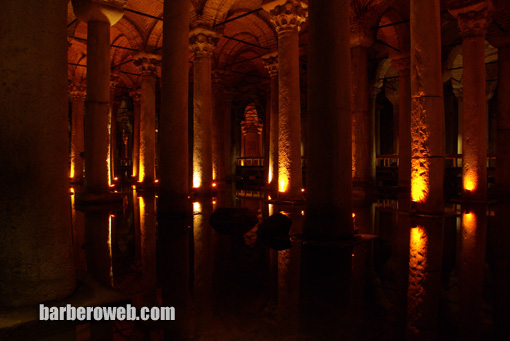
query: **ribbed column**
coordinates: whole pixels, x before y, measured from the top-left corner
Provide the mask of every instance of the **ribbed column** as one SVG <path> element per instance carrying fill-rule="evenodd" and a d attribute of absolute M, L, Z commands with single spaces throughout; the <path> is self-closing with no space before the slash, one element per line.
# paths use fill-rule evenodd
<path fill-rule="evenodd" d="M 189 10 L 190 4 L 189 0 L 165 1 L 164 8 L 163 41 L 162 72 L 162 99 L 159 123 L 160 154 L 159 161 L 159 191 L 160 197 L 159 210 L 171 207 L 175 210 L 186 212 L 186 199 L 189 194 L 188 153 L 188 93 L 189 71 L 188 53 L 189 49 Z"/>
<path fill-rule="evenodd" d="M 194 87 L 193 102 L 194 108 L 193 121 L 193 187 L 195 192 L 200 195 L 210 195 L 212 188 L 212 116 L 213 109 L 212 98 L 212 80 L 211 61 L 217 38 L 217 33 L 208 29 L 197 27 L 190 32 L 190 44 L 193 51 L 194 59 L 193 67 L 194 73 Z"/>
<path fill-rule="evenodd" d="M 278 122 L 279 118 L 278 109 L 279 104 L 278 73 L 278 54 L 276 52 L 263 56 L 262 58 L 264 65 L 269 74 L 271 81 L 270 98 L 271 104 L 270 102 L 269 125 L 270 129 L 269 134 L 269 154 L 268 177 L 267 176 L 268 185 L 271 190 L 276 192 L 278 189 Z"/>
<path fill-rule="evenodd" d="M 350 237 L 353 233 L 352 208 L 352 170 L 350 161 L 352 156 L 350 89 L 350 78 L 349 13 L 349 0 L 323 1 L 314 0 L 309 2 L 309 32 L 310 36 L 308 72 L 308 110 L 309 114 L 308 129 L 307 197 L 304 233 L 313 237 Z M 280 67 L 282 58 L 280 54 Z"/>
<path fill-rule="evenodd" d="M 270 18 L 276 29 L 278 36 L 279 76 L 279 119 L 278 166 L 279 198 L 283 200 L 302 200 L 301 136 L 300 80 L 299 59 L 299 26 L 306 20 L 307 12 L 300 1 L 290 0 L 281 5 L 277 5 L 270 10 Z"/>
<path fill-rule="evenodd" d="M 398 71 L 399 81 L 399 106 L 398 132 L 399 138 L 398 151 L 399 157 L 398 180 L 398 188 L 400 201 L 399 202 L 399 209 L 410 210 L 410 192 L 411 170 L 411 94 L 410 71 L 410 60 L 408 55 L 401 55 L 392 59 L 392 66 Z"/>
<path fill-rule="evenodd" d="M 70 178 L 71 182 L 79 182 L 83 181 L 83 170 L 84 166 L 83 162 L 84 140 L 84 106 L 86 95 L 86 90 L 84 85 L 73 85 L 71 90 L 72 100 L 72 112 L 71 135 L 71 161 Z"/>
<path fill-rule="evenodd" d="M 156 79 L 156 70 L 161 60 L 161 56 L 145 53 L 139 53 L 134 57 L 135 63 L 141 71 L 141 87 L 140 91 L 141 97 L 140 124 L 140 138 L 139 161 L 138 182 L 144 187 L 153 187 L 155 183 L 155 159 L 156 137 L 155 133 Z"/>
<path fill-rule="evenodd" d="M 451 13 L 457 17 L 463 40 L 462 44 L 463 62 L 463 135 L 462 139 L 463 151 L 462 155 L 463 163 L 462 179 L 463 183 L 463 197 L 468 200 L 483 201 L 487 200 L 487 115 L 486 92 L 485 47 L 485 36 L 488 23 L 487 17 L 488 13 L 488 1 L 483 1 L 471 6 L 450 9 Z"/>
<path fill-rule="evenodd" d="M 67 0 L 45 0 L 28 3 L 14 1 L 0 1 L 0 73 L 2 77 L 0 84 L 0 153 L 0 214 L 2 218 L 0 230 L 0 306 L 22 306 L 62 299 L 73 292 L 75 285 L 71 230 L 71 218 L 69 188 L 69 145 L 67 121 L 68 114 L 67 53 L 66 27 Z"/>
<path fill-rule="evenodd" d="M 110 142 L 109 149 L 110 161 L 109 165 L 110 171 L 110 183 L 113 183 L 117 177 L 116 167 L 117 163 L 118 156 L 117 135 L 117 113 L 120 106 L 121 102 L 117 97 L 118 92 L 117 87 L 120 82 L 120 79 L 117 73 L 112 73 L 110 81 L 110 104 L 109 127 Z"/>

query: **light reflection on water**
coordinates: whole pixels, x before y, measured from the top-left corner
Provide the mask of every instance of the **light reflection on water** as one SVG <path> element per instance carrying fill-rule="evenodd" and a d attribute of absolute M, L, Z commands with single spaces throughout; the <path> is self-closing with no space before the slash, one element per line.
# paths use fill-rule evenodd
<path fill-rule="evenodd" d="M 76 268 L 88 271 L 98 281 L 128 295 L 136 306 L 168 305 L 176 307 L 177 322 L 116 322 L 106 334 L 117 339 L 190 339 L 253 339 L 302 338 L 401 339 L 418 335 L 455 338 L 470 332 L 483 338 L 492 337 L 496 326 L 502 335 L 508 330 L 502 316 L 507 316 L 510 297 L 508 293 L 510 257 L 505 252 L 510 234 L 490 216 L 486 219 L 484 210 L 461 211 L 452 206 L 440 223 L 417 225 L 415 218 L 397 211 L 396 202 L 386 201 L 354 208 L 356 229 L 363 233 L 375 233 L 378 239 L 352 246 L 315 245 L 295 239 L 287 250 L 274 250 L 258 239 L 256 228 L 244 234 L 220 235 L 208 224 L 211 213 L 231 200 L 220 192 L 216 199 L 201 199 L 189 204 L 193 214 L 189 219 L 157 218 L 157 199 L 152 193 L 126 193 L 126 207 L 111 211 L 73 211 L 73 227 Z M 249 208 L 263 219 L 280 211 L 288 213 L 292 220 L 291 234 L 301 234 L 304 207 L 280 206 L 276 203 L 268 204 L 257 198 L 237 199 L 237 205 Z M 77 329 L 80 335 L 95 335 L 82 326 Z M 500 207 L 500 217 L 509 210 Z M 462 222 L 457 234 L 457 222 L 460 218 Z M 490 226 L 501 238 L 490 233 Z M 494 294 L 502 300 L 493 300 Z M 485 253 L 486 239 L 489 247 Z"/>

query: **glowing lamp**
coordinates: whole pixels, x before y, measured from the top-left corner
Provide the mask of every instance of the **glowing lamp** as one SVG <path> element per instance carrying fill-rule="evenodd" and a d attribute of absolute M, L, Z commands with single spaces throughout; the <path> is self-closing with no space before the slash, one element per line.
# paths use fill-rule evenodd
<path fill-rule="evenodd" d="M 281 177 L 280 181 L 279 182 L 279 192 L 286 192 L 288 187 L 288 181 L 286 177 Z"/>
<path fill-rule="evenodd" d="M 474 177 L 472 176 L 466 176 L 464 180 L 464 189 L 469 192 L 474 191 L 476 187 L 476 183 Z"/>
<path fill-rule="evenodd" d="M 199 188 L 201 184 L 201 177 L 199 172 L 194 172 L 193 177 L 193 188 Z"/>
<path fill-rule="evenodd" d="M 217 184 L 213 182 L 212 185 L 212 187 L 216 187 L 217 185 Z"/>

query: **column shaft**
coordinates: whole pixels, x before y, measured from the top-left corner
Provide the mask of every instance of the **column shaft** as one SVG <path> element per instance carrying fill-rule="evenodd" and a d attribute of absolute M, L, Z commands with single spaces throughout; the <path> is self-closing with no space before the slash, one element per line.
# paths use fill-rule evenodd
<path fill-rule="evenodd" d="M 351 236 L 353 232 L 352 211 L 352 172 L 351 163 L 345 160 L 352 160 L 352 153 L 350 91 L 350 83 L 346 80 L 350 79 L 349 14 L 349 1 L 321 1 L 315 0 L 309 2 L 309 32 L 310 36 L 308 74 L 308 105 L 309 111 L 308 134 L 309 148 L 307 168 L 307 202 L 304 231 L 307 235 L 345 237 Z M 280 55 L 280 67 L 283 56 Z"/>
<path fill-rule="evenodd" d="M 0 73 L 2 77 L 0 84 L 0 171 L 0 214 L 2 218 L 0 229 L 0 306 L 21 306 L 61 299 L 74 291 L 75 281 L 72 246 L 69 183 L 67 115 L 68 111 L 67 88 L 67 47 L 66 34 L 67 0 L 44 0 L 30 3 L 11 1 L 0 1 Z"/>
<path fill-rule="evenodd" d="M 443 91 L 441 61 L 441 40 L 439 0 L 426 1 L 412 1 L 411 6 L 411 125 L 412 149 L 411 198 L 416 204 L 418 212 L 439 213 L 443 211 L 444 142 Z"/>
<path fill-rule="evenodd" d="M 462 46 L 463 56 L 463 131 L 462 138 L 463 152 L 462 156 L 463 162 L 463 170 L 462 174 L 463 182 L 463 193 L 465 197 L 479 201 L 483 201 L 487 199 L 487 117 L 486 94 L 485 45 L 485 40 L 483 36 L 464 37 Z"/>
<path fill-rule="evenodd" d="M 223 184 L 225 180 L 225 159 L 224 155 L 225 151 L 224 130 L 225 125 L 224 121 L 225 119 L 224 102 L 224 87 L 222 83 L 222 78 L 223 74 L 218 69 L 215 73 L 215 78 L 213 88 L 213 105 L 214 109 L 213 113 L 214 117 L 212 121 L 212 143 L 213 151 L 212 149 L 213 161 L 213 179 L 216 184 L 220 183 Z"/>
<path fill-rule="evenodd" d="M 352 135 L 353 143 L 353 180 L 355 184 L 365 185 L 373 180 L 372 178 L 370 144 L 371 119 L 368 110 L 369 97 L 368 94 L 368 73 L 367 48 L 361 46 L 351 47 L 352 75 L 352 99 L 353 131 Z"/>
<path fill-rule="evenodd" d="M 139 171 L 139 157 L 140 135 L 140 120 L 141 102 L 140 93 L 136 91 L 132 94 L 133 104 L 133 137 L 132 160 L 132 178 L 138 179 Z"/>
<path fill-rule="evenodd" d="M 270 96 L 271 100 L 270 123 L 269 140 L 269 164 L 271 176 L 269 180 L 268 178 L 270 188 L 276 191 L 278 188 L 278 148 L 279 116 L 278 112 L 279 106 L 279 100 L 278 89 L 279 83 L 278 78 L 278 74 L 271 76 L 271 92 Z"/>
<path fill-rule="evenodd" d="M 189 71 L 188 57 L 189 45 L 189 0 L 176 0 L 164 2 L 164 13 L 165 19 L 163 27 L 162 86 L 162 100 L 159 124 L 160 153 L 159 162 L 159 182 L 160 200 L 179 200 L 186 199 L 189 193 L 188 158 L 188 93 Z"/>
<path fill-rule="evenodd" d="M 70 175 L 71 181 L 76 182 L 83 181 L 83 161 L 84 141 L 84 110 L 85 92 L 83 88 L 83 91 L 75 90 L 71 92 L 73 98 L 72 103 L 72 114 L 71 137 L 71 168 Z"/>
<path fill-rule="evenodd" d="M 108 129 L 110 91 L 110 26 L 109 22 L 91 21 L 87 25 L 88 31 L 87 54 L 87 88 L 86 111 L 84 120 L 85 176 L 85 192 L 90 193 L 105 193 L 109 190 L 107 161 L 108 157 L 109 136 Z"/>
<path fill-rule="evenodd" d="M 154 184 L 155 176 L 155 104 L 156 78 L 155 74 L 149 72 L 145 73 L 142 72 L 141 81 L 141 99 L 140 122 L 140 140 L 139 163 L 139 174 L 138 181 L 146 185 L 150 185 Z"/>
<path fill-rule="evenodd" d="M 279 75 L 279 120 L 278 127 L 279 131 L 278 154 L 279 191 L 281 199 L 288 200 L 297 200 L 302 198 L 301 139 L 301 119 L 299 69 L 299 36 L 297 26 L 295 29 L 280 31 L 278 35 Z"/>

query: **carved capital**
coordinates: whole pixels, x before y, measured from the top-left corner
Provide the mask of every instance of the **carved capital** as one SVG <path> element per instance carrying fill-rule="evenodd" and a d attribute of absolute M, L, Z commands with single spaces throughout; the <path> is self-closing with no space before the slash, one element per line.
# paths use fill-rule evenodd
<path fill-rule="evenodd" d="M 75 14 L 78 19 L 84 22 L 95 21 L 107 22 L 112 26 L 122 18 L 124 11 L 123 9 L 128 0 L 72 0 L 73 9 Z"/>
<path fill-rule="evenodd" d="M 374 44 L 375 38 L 374 32 L 369 25 L 360 22 L 350 23 L 350 47 L 369 47 Z"/>
<path fill-rule="evenodd" d="M 264 66 L 268 72 L 271 78 L 274 78 L 278 76 L 278 57 L 277 53 L 272 53 L 262 57 L 262 60 L 264 64 Z"/>
<path fill-rule="evenodd" d="M 75 100 L 85 101 L 86 97 L 86 85 L 84 84 L 73 84 L 71 85 L 70 86 L 70 93 L 72 96 L 74 101 Z"/>
<path fill-rule="evenodd" d="M 140 71 L 142 75 L 155 75 L 157 71 L 157 67 L 161 65 L 161 56 L 144 52 L 141 52 L 133 56 L 134 64 Z"/>
<path fill-rule="evenodd" d="M 197 27 L 192 29 L 189 35 L 190 46 L 193 52 L 195 58 L 211 58 L 213 54 L 214 50 L 219 39 L 219 36 L 217 32 L 201 27 Z"/>
<path fill-rule="evenodd" d="M 300 1 L 293 0 L 289 0 L 282 5 L 277 5 L 269 11 L 270 13 L 270 19 L 275 27 L 277 33 L 280 34 L 286 32 L 299 31 L 301 23 L 305 22 L 308 14 L 307 10 L 307 6 Z"/>
<path fill-rule="evenodd" d="M 449 11 L 453 16 L 457 18 L 459 29 L 463 38 L 479 36 L 485 36 L 489 22 L 489 11 L 492 7 L 490 1 L 485 0 L 483 1 L 472 1 L 466 4 L 460 1 L 451 1 Z"/>
<path fill-rule="evenodd" d="M 410 74 L 410 59 L 409 55 L 400 55 L 395 57 L 395 58 L 391 60 L 392 67 L 398 72 L 399 76 L 400 77 L 405 76 L 409 76 Z"/>

